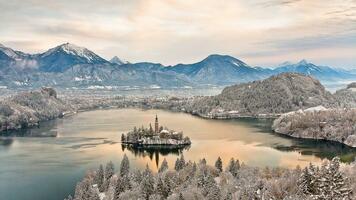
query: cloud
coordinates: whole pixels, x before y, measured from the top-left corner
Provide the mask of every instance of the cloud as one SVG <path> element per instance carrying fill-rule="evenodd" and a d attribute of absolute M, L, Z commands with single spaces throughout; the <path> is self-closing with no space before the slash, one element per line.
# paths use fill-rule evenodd
<path fill-rule="evenodd" d="M 256 65 L 262 65 L 281 62 L 287 59 L 298 60 L 302 58 L 324 62 L 330 57 L 330 51 L 335 50 L 333 62 L 340 66 L 350 65 L 351 61 L 344 62 L 345 54 L 350 55 L 350 50 L 355 46 L 356 30 L 356 1 L 323 0 L 257 0 L 253 1 L 231 0 L 222 1 L 216 0 L 197 0 L 193 1 L 177 0 L 104 0 L 98 1 L 74 0 L 29 0 L 25 1 L 15 0 L 0 0 L 0 25 L 5 28 L 0 29 L 1 43 L 12 46 L 24 51 L 40 52 L 64 42 L 71 42 L 89 48 L 106 58 L 116 55 L 131 62 L 144 61 L 162 62 L 168 64 L 195 62 L 211 53 L 229 54 L 244 59 L 248 63 Z M 323 54 L 317 54 L 322 49 Z M 352 65 L 356 66 L 356 60 Z M 329 48 L 327 52 L 323 50 Z"/>
<path fill-rule="evenodd" d="M 270 0 L 266 1 L 260 2 L 256 5 L 259 5 L 263 7 L 267 7 L 280 6 L 289 6 L 302 1 L 303 0 Z"/>

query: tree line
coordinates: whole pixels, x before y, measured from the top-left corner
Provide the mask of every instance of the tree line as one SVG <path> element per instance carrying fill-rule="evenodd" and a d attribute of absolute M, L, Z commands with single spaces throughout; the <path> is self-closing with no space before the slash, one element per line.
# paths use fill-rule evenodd
<path fill-rule="evenodd" d="M 253 199 L 292 199 L 341 200 L 356 199 L 356 162 L 341 168 L 339 158 L 335 158 L 331 161 L 325 161 L 320 167 L 311 164 L 303 169 L 297 166 L 295 169 L 273 168 L 258 168 L 248 166 L 233 157 L 224 168 L 222 159 L 219 157 L 213 166 L 207 164 L 207 161 L 203 158 L 197 163 L 190 161 L 186 161 L 183 155 L 176 160 L 174 168 L 170 169 L 165 158 L 159 168 L 157 173 L 152 172 L 148 166 L 143 170 L 134 170 L 130 168 L 130 163 L 128 158 L 125 154 L 116 174 L 112 161 L 108 163 L 105 168 L 101 165 L 97 170 L 88 172 L 82 181 L 77 184 L 74 196 L 70 196 L 64 200 L 116 200 L 133 199 L 158 200 L 162 199 L 175 200 L 207 199 L 212 200 Z"/>

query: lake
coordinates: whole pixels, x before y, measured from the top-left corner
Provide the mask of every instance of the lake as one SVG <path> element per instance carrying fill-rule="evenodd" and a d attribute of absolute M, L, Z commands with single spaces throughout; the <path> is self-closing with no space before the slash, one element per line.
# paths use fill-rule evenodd
<path fill-rule="evenodd" d="M 204 119 L 184 113 L 177 113 L 159 110 L 119 109 L 115 110 L 100 110 L 81 113 L 73 116 L 44 123 L 38 128 L 8 133 L 17 137 L 1 137 L 0 142 L 0 200 L 63 200 L 68 194 L 73 194 L 76 182 L 81 180 L 87 170 L 96 168 L 100 164 L 104 164 L 111 160 L 118 167 L 123 155 L 127 153 L 132 168 L 143 168 L 148 164 L 152 170 L 157 171 L 158 166 L 165 157 L 172 168 L 176 159 L 183 153 L 186 160 L 197 161 L 202 158 L 206 158 L 207 162 L 213 165 L 219 155 L 223 159 L 224 167 L 232 156 L 248 165 L 261 167 L 274 166 L 293 168 L 297 165 L 304 166 L 312 162 L 318 164 L 324 159 L 329 159 L 335 156 L 340 156 L 343 162 L 350 162 L 356 155 L 356 150 L 337 143 L 318 141 L 293 139 L 273 133 L 270 128 L 272 121 L 263 119 L 215 120 Z M 185 135 L 191 138 L 192 144 L 189 148 L 178 151 L 161 151 L 157 150 L 143 151 L 136 151 L 125 148 L 120 144 L 121 134 L 130 130 L 135 126 L 154 124 L 154 118 L 157 113 L 160 124 L 178 131 L 183 131 Z M 27 137 L 50 135 L 57 137 Z"/>

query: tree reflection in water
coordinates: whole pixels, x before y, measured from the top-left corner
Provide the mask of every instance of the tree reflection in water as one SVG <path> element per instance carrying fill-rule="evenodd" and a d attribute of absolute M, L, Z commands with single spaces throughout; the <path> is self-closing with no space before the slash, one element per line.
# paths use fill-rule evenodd
<path fill-rule="evenodd" d="M 13 138 L 4 137 L 0 137 L 0 146 L 10 146 L 13 142 Z"/>
<path fill-rule="evenodd" d="M 189 150 L 190 146 L 190 145 L 171 147 L 165 145 L 159 146 L 160 145 L 145 146 L 141 146 L 125 144 L 121 145 L 123 151 L 126 149 L 133 153 L 134 157 L 140 157 L 145 158 L 147 155 L 151 160 L 155 159 L 156 166 L 158 167 L 160 163 L 160 155 L 165 156 L 171 154 L 176 155 L 178 156 L 182 154 L 184 150 Z"/>

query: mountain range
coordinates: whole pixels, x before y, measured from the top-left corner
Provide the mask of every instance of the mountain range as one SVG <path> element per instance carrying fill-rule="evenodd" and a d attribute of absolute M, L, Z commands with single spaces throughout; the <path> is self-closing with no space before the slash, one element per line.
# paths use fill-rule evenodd
<path fill-rule="evenodd" d="M 26 87 L 35 88 L 43 86 L 78 88 L 106 88 L 171 88 L 194 87 L 203 87 L 211 85 L 229 85 L 263 79 L 273 75 L 285 72 L 296 72 L 312 76 L 322 81 L 356 80 L 356 75 L 354 71 L 350 71 L 324 66 L 318 66 L 303 60 L 297 63 L 292 63 L 286 62 L 273 69 L 271 68 L 253 67 L 238 59 L 227 55 L 211 55 L 199 62 L 191 64 L 179 64 L 172 66 L 167 66 L 157 63 L 144 62 L 136 63 L 131 63 L 123 61 L 116 56 L 109 61 L 101 57 L 92 51 L 86 48 L 77 46 L 69 43 L 66 43 L 50 49 L 44 53 L 34 54 L 29 54 L 15 50 L 0 44 L 0 86 L 11 88 L 19 88 Z"/>

